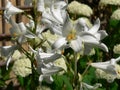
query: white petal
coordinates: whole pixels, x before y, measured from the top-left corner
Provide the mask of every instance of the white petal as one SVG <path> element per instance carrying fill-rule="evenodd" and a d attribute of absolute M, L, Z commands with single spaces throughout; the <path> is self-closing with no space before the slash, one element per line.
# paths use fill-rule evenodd
<path fill-rule="evenodd" d="M 95 37 L 99 40 L 101 40 L 105 38 L 105 37 L 109 35 L 105 32 L 107 31 L 101 30 L 99 31 L 96 33 L 95 32 Z"/>
<path fill-rule="evenodd" d="M 19 22 L 21 23 L 18 23 L 19 29 L 21 30 L 22 34 L 25 34 L 27 29 L 23 22 Z"/>
<path fill-rule="evenodd" d="M 41 75 L 39 77 L 39 81 L 42 82 L 44 77 L 45 76 Z"/>
<path fill-rule="evenodd" d="M 59 23 L 58 20 L 55 19 L 52 15 L 49 9 L 48 10 L 43 12 L 42 15 L 43 20 L 44 18 L 49 20 L 53 22 Z"/>
<path fill-rule="evenodd" d="M 63 24 L 63 20 L 61 10 L 62 12 L 62 8 L 66 6 L 66 3 L 64 1 L 61 1 L 57 2 L 53 4 L 52 3 L 51 10 L 51 11 L 54 17 L 62 24 Z"/>
<path fill-rule="evenodd" d="M 44 63 L 47 63 L 52 62 L 61 57 L 61 55 L 56 53 L 40 53 L 36 56 L 40 59 L 38 60 L 43 60 Z"/>
<path fill-rule="evenodd" d="M 17 23 L 12 23 L 12 27 L 10 28 L 10 32 L 12 36 L 13 37 L 17 37 L 21 35 L 22 33 Z"/>
<path fill-rule="evenodd" d="M 17 49 L 17 46 L 15 45 L 13 46 L 6 46 L 0 47 L 0 51 L 1 55 L 6 57 L 13 51 Z"/>
<path fill-rule="evenodd" d="M 106 52 L 108 52 L 108 48 L 107 47 L 104 43 L 100 43 L 96 41 L 97 42 L 92 41 L 90 42 L 84 42 L 84 44 L 89 46 L 93 48 L 99 48 L 105 51 Z"/>
<path fill-rule="evenodd" d="M 60 38 L 56 41 L 55 42 L 53 45 L 53 49 L 60 49 L 65 47 L 67 42 L 66 39 L 67 38 Z"/>
<path fill-rule="evenodd" d="M 84 32 L 86 31 L 80 33 L 80 35 L 81 39 L 82 38 L 84 42 L 98 42 L 97 38 L 92 34 L 88 32 Z"/>
<path fill-rule="evenodd" d="M 114 59 L 115 61 L 116 62 L 120 61 L 120 55 L 118 58 Z"/>
<path fill-rule="evenodd" d="M 91 63 L 91 66 L 102 70 L 108 73 L 115 75 L 117 75 L 116 68 L 115 70 L 115 65 L 114 65 L 109 62 L 100 62 L 96 63 Z"/>
<path fill-rule="evenodd" d="M 41 12 L 43 12 L 45 9 L 45 5 L 43 4 L 45 4 L 44 1 L 45 0 L 37 0 L 37 10 Z"/>
<path fill-rule="evenodd" d="M 80 37 L 79 36 L 76 40 L 72 40 L 70 43 L 70 47 L 76 52 L 80 52 L 81 49 L 82 51 L 83 47 L 83 43 Z"/>
<path fill-rule="evenodd" d="M 44 80 L 48 83 L 52 83 L 54 81 L 52 77 L 48 75 L 40 75 L 39 77 L 39 81 L 42 82 Z"/>
<path fill-rule="evenodd" d="M 12 5 L 12 3 L 8 0 L 7 0 L 7 4 L 5 8 L 4 14 L 5 18 L 9 20 L 9 18 L 13 15 L 20 13 L 22 13 L 24 11 Z"/>
<path fill-rule="evenodd" d="M 103 85 L 99 83 L 97 83 L 93 86 L 86 83 L 82 82 L 83 85 L 81 86 L 83 86 L 85 90 L 96 90 Z"/>
<path fill-rule="evenodd" d="M 97 32 L 98 31 L 100 26 L 100 22 L 99 17 L 95 22 L 94 26 L 88 31 L 93 34 Z"/>
<path fill-rule="evenodd" d="M 61 70 L 63 69 L 60 67 L 55 66 L 53 67 L 45 68 L 41 68 L 41 72 L 46 75 L 52 75 L 56 73 Z"/>
<path fill-rule="evenodd" d="M 68 15 L 67 16 L 65 22 L 63 26 L 63 28 L 62 32 L 63 36 L 67 37 L 66 36 L 71 32 L 71 30 L 75 29 L 73 27 L 73 25 Z"/>
<path fill-rule="evenodd" d="M 81 32 L 82 31 L 88 31 L 89 28 L 88 27 L 84 18 L 79 18 L 75 23 L 75 28 L 77 32 L 77 34 Z"/>
<path fill-rule="evenodd" d="M 6 70 L 8 70 L 8 67 L 10 62 L 12 58 L 12 54 L 14 53 L 10 52 L 12 53 L 8 56 L 6 66 Z"/>

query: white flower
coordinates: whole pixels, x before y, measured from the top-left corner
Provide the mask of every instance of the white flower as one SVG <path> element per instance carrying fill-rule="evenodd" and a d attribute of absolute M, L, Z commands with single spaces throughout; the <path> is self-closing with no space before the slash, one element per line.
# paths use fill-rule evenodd
<path fill-rule="evenodd" d="M 107 82 L 111 83 L 115 80 L 114 79 L 118 78 L 116 79 L 120 79 L 120 73 L 118 73 L 117 77 L 116 75 L 114 75 L 107 73 L 104 71 L 100 69 L 96 69 L 96 71 L 95 72 L 98 79 L 106 79 L 107 81 Z M 120 72 L 120 66 L 116 64 L 115 66 L 118 72 L 119 72 Z"/>
<path fill-rule="evenodd" d="M 45 9 L 50 8 L 50 7 L 52 4 L 53 0 L 48 0 L 50 1 L 46 0 L 37 0 L 37 10 L 41 12 L 45 11 Z"/>
<path fill-rule="evenodd" d="M 103 85 L 99 84 L 101 83 L 97 83 L 93 86 L 83 82 L 81 82 L 80 86 L 80 90 L 96 90 Z"/>
<path fill-rule="evenodd" d="M 63 18 L 66 12 L 65 13 L 65 8 L 67 5 L 68 4 L 64 1 L 58 0 L 53 1 L 55 0 L 48 0 L 50 1 L 46 0 L 38 0 L 38 6 L 37 4 L 38 10 L 39 11 L 43 13 L 46 13 L 50 16 L 44 16 L 45 14 L 41 16 L 49 18 L 50 20 L 54 18 L 60 23 L 63 23 Z"/>
<path fill-rule="evenodd" d="M 51 63 L 45 64 L 43 63 L 41 66 L 41 70 L 40 73 L 41 71 L 40 75 L 39 80 L 41 83 L 44 79 L 47 83 L 52 83 L 54 81 L 51 75 L 55 74 L 56 73 L 57 73 L 63 69 L 60 67 L 55 66 Z"/>
<path fill-rule="evenodd" d="M 119 75 L 120 71 L 120 69 L 119 71 L 117 66 L 116 68 L 117 63 L 120 59 L 120 57 L 119 57 L 115 59 L 111 59 L 110 61 L 102 62 L 91 63 L 90 65 L 93 67 L 95 67 L 95 68 L 103 70 L 103 71 L 112 75 L 116 75 L 115 76 Z"/>
<path fill-rule="evenodd" d="M 30 47 L 33 52 L 35 53 L 36 57 L 35 56 L 37 64 L 37 69 L 40 74 L 39 80 L 41 83 L 44 79 L 47 83 L 52 83 L 53 81 L 53 79 L 51 75 L 52 75 L 64 69 L 61 69 L 63 68 L 54 65 L 53 62 L 59 58 L 61 57 L 61 55 L 56 53 L 47 53 L 43 52 L 41 48 L 36 51 L 34 50 Z"/>
<path fill-rule="evenodd" d="M 114 46 L 113 51 L 115 54 L 120 54 L 120 44 L 118 44 Z"/>
<path fill-rule="evenodd" d="M 105 30 L 99 30 L 100 27 L 100 20 L 98 19 L 95 21 L 94 25 L 90 29 L 86 23 L 86 21 L 82 18 L 79 19 L 79 22 L 81 24 L 81 27 L 83 27 L 85 31 L 86 31 L 90 33 L 96 37 L 97 40 L 99 41 L 103 39 L 108 35 Z M 91 52 L 91 48 L 88 47 L 91 47 L 91 45 L 89 45 L 89 43 L 85 44 L 85 47 L 84 48 L 85 48 L 84 54 L 86 54 Z M 98 45 L 98 47 L 108 52 L 108 49 L 107 48 L 106 45 L 103 44 L 103 43 L 101 43 Z M 92 46 L 93 47 L 94 45 Z M 99 31 L 98 30 L 99 30 Z"/>
<path fill-rule="evenodd" d="M 10 62 L 12 58 L 12 56 L 14 52 L 14 51 L 18 49 L 18 46 L 16 45 L 12 45 L 14 46 L 6 46 L 0 47 L 0 51 L 1 55 L 2 56 L 6 57 L 7 61 L 6 66 L 7 71 L 8 69 L 8 67 Z"/>
<path fill-rule="evenodd" d="M 99 4 L 102 5 L 120 5 L 120 0 L 100 0 Z"/>
<path fill-rule="evenodd" d="M 42 16 L 41 20 L 43 24 L 47 26 L 47 28 L 49 28 L 53 34 L 54 33 L 61 34 L 61 31 L 60 33 L 62 26 L 60 26 L 64 24 L 64 21 L 66 17 L 66 13 L 67 13 L 65 9 L 66 9 L 66 5 L 67 5 L 65 1 L 56 0 L 58 1 L 56 1 L 51 0 L 47 1 L 47 3 L 48 6 L 50 6 L 46 8 L 43 6 L 43 7 L 44 7 L 43 13 L 42 11 Z M 42 1 L 44 0 L 40 0 L 45 3 L 43 4 L 44 5 L 46 2 L 45 1 L 47 0 Z M 41 6 L 42 7 L 42 4 Z"/>
<path fill-rule="evenodd" d="M 21 75 L 19 76 L 25 77 L 29 75 L 30 74 L 32 74 L 31 63 L 29 59 L 27 58 L 22 58 L 17 60 L 16 60 L 13 65 L 12 69 L 13 71 L 16 75 Z"/>
<path fill-rule="evenodd" d="M 105 51 L 109 51 L 108 50 L 105 44 L 101 43 L 100 40 L 104 38 L 106 35 L 107 34 L 103 31 L 98 31 L 100 24 L 100 23 L 95 24 L 97 23 L 95 23 L 93 27 L 90 29 L 85 25 L 87 24 L 82 21 L 81 23 L 81 19 L 79 19 L 74 22 L 71 21 L 69 17 L 68 16 L 63 26 L 62 31 L 62 37 L 57 40 L 53 45 L 54 49 L 60 49 L 67 46 L 68 48 L 68 44 L 75 52 L 79 52 L 84 49 L 85 49 L 85 52 L 87 54 L 89 53 L 87 52 L 86 51 L 92 51 L 90 50 L 94 48 L 92 47 L 96 47 L 100 48 Z"/>
<path fill-rule="evenodd" d="M 92 9 L 87 5 L 85 4 L 80 3 L 77 1 L 73 1 L 68 5 L 68 9 L 67 7 L 69 13 L 78 15 L 91 16 L 93 13 Z"/>
<path fill-rule="evenodd" d="M 118 9 L 114 11 L 111 17 L 111 19 L 116 20 L 120 20 L 120 9 Z"/>
<path fill-rule="evenodd" d="M 7 1 L 7 3 L 5 7 L 4 16 L 7 21 L 9 21 L 10 17 L 13 15 L 24 12 L 23 10 L 16 8 L 18 7 L 13 6 L 11 2 L 8 0 Z"/>
<path fill-rule="evenodd" d="M 28 30 L 27 29 L 23 22 L 19 23 L 18 24 L 11 19 L 10 20 L 10 24 L 13 26 L 10 28 L 10 32 L 13 38 L 17 39 L 19 43 L 22 43 L 26 41 L 26 38 L 35 38 L 36 37 L 33 33 Z"/>

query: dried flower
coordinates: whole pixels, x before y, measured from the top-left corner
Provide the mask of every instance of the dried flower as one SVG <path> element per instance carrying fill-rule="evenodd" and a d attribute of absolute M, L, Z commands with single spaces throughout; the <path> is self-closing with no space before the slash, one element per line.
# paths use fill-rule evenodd
<path fill-rule="evenodd" d="M 120 9 L 118 9 L 114 11 L 111 17 L 111 19 L 116 20 L 120 20 Z"/>
<path fill-rule="evenodd" d="M 120 54 L 120 44 L 118 44 L 114 46 L 113 51 L 115 54 Z"/>
<path fill-rule="evenodd" d="M 99 4 L 102 5 L 120 5 L 120 0 L 100 0 Z"/>
<path fill-rule="evenodd" d="M 25 77 L 32 73 L 31 64 L 30 60 L 27 58 L 21 58 L 23 59 L 19 59 L 15 61 L 13 67 L 12 68 L 13 72 L 17 75 L 19 75 L 23 77 Z"/>
<path fill-rule="evenodd" d="M 89 16 L 88 17 L 92 15 L 93 13 L 92 9 L 87 5 L 85 4 L 80 3 L 76 1 L 72 1 L 68 6 L 68 8 L 67 8 L 69 13 L 79 15 Z"/>
<path fill-rule="evenodd" d="M 62 58 L 57 59 L 54 63 L 55 65 L 56 66 L 63 68 L 66 72 L 67 71 L 67 67 L 64 59 Z"/>

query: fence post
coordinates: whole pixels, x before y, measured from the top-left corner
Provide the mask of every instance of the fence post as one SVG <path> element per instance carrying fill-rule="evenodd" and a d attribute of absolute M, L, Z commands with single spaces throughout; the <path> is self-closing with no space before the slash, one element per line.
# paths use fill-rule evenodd
<path fill-rule="evenodd" d="M 6 30 L 5 26 L 5 23 L 4 14 L 2 14 L 2 34 L 5 34 L 5 28 Z M 4 7 L 5 5 L 5 0 L 1 0 L 1 6 Z M 5 46 L 5 40 L 2 40 L 2 45 Z"/>
<path fill-rule="evenodd" d="M 21 15 L 16 15 L 16 21 L 17 23 L 21 22 L 21 18 L 22 19 Z M 21 6 L 21 0 L 16 0 L 16 6 Z"/>

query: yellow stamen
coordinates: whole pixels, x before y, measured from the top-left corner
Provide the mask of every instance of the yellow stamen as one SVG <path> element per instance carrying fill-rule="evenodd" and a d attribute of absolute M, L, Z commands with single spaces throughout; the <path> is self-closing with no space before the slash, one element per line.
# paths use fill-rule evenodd
<path fill-rule="evenodd" d="M 13 35 L 13 37 L 17 37 L 18 35 L 18 34 L 14 32 Z"/>
<path fill-rule="evenodd" d="M 75 30 L 73 30 L 68 34 L 67 39 L 69 41 L 70 41 L 76 38 L 76 34 Z"/>

